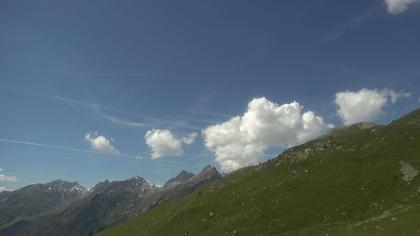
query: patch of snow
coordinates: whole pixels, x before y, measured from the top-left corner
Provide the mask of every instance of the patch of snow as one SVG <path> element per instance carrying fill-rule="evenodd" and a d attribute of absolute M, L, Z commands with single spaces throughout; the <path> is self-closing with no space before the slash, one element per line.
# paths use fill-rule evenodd
<path fill-rule="evenodd" d="M 79 185 L 74 185 L 76 186 L 71 187 L 70 192 L 75 193 L 73 192 L 77 192 L 82 193 L 88 191 Z M 64 190 L 67 191 L 67 190 L 68 189 Z"/>
<path fill-rule="evenodd" d="M 146 179 L 145 180 L 148 187 L 160 187 L 162 186 L 157 185 Z"/>

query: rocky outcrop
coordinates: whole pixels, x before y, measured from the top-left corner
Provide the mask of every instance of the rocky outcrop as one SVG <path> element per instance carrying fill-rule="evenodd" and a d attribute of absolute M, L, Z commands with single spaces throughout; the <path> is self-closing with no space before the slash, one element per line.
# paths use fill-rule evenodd
<path fill-rule="evenodd" d="M 400 161 L 400 165 L 401 167 L 400 169 L 403 176 L 402 177 L 403 180 L 407 182 L 411 182 L 418 174 L 418 171 L 410 164 L 404 161 Z"/>

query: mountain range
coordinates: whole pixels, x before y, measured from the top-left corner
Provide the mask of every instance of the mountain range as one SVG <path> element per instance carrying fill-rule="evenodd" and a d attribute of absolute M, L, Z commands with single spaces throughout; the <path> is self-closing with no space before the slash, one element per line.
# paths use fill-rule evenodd
<path fill-rule="evenodd" d="M 106 181 L 99 183 L 93 188 L 88 190 L 77 183 L 71 183 L 60 180 L 45 184 L 39 184 L 31 185 L 15 191 L 0 193 L 0 235 L 91 235 L 100 230 L 111 226 L 129 217 L 143 213 L 147 210 L 171 199 L 182 196 L 209 182 L 221 177 L 220 173 L 213 167 L 207 166 L 199 173 L 195 175 L 185 171 L 180 172 L 176 177 L 167 181 L 164 186 L 159 187 L 139 176 L 133 177 L 124 181 Z"/>

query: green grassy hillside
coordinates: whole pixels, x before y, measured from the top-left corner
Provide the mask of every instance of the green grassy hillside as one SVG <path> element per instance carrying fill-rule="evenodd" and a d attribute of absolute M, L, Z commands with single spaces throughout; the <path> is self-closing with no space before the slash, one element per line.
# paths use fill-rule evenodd
<path fill-rule="evenodd" d="M 386 126 L 375 126 L 363 124 L 332 130 L 330 133 L 308 143 L 289 149 L 276 159 L 262 165 L 242 169 L 220 180 L 214 182 L 184 197 L 164 204 L 101 233 L 98 235 L 327 235 L 409 235 L 420 234 L 420 181 L 416 171 L 420 169 L 420 109 Z"/>

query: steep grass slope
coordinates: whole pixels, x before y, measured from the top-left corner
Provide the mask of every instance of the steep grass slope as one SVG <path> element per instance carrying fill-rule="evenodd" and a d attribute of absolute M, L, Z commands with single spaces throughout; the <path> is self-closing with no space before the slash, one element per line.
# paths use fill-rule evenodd
<path fill-rule="evenodd" d="M 318 139 L 288 150 L 277 158 L 265 164 L 240 170 L 227 177 L 209 184 L 184 197 L 159 206 L 137 217 L 128 220 L 99 234 L 104 236 L 113 235 L 327 235 L 411 235 L 420 234 L 420 179 L 417 175 L 420 168 L 420 109 L 386 126 L 373 126 L 369 124 L 360 124 L 334 130 Z"/>

